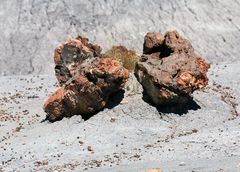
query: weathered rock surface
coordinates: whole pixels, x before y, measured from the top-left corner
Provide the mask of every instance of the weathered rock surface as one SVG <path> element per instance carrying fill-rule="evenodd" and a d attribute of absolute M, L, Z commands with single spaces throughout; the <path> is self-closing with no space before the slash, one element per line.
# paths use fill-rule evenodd
<path fill-rule="evenodd" d="M 158 105 L 175 104 L 183 104 L 191 100 L 191 94 L 196 90 L 206 86 L 208 82 L 208 77 L 207 79 L 206 73 L 210 66 L 201 57 L 194 53 L 194 49 L 188 40 L 179 35 L 178 31 L 167 32 L 163 37 L 160 33 L 152 32 L 146 34 L 144 41 L 143 54 L 140 60 L 136 65 L 135 73 L 139 81 L 143 86 L 146 92 L 150 97 L 154 103 Z"/>
<path fill-rule="evenodd" d="M 62 44 L 56 48 L 54 53 L 55 71 L 56 76 L 61 86 L 62 85 L 66 83 L 66 82 L 74 76 L 79 74 L 78 72 L 79 66 L 81 63 L 82 65 L 87 58 L 89 60 L 94 58 L 95 57 L 100 57 L 101 55 L 101 47 L 96 44 L 96 45 L 89 43 L 87 38 L 83 38 L 79 36 L 75 39 L 71 38 L 67 40 L 64 44 Z"/>
<path fill-rule="evenodd" d="M 56 65 L 55 70 L 56 76 L 61 86 L 55 93 L 51 95 L 44 105 L 44 111 L 48 114 L 47 118 L 51 121 L 57 120 L 62 118 L 65 116 L 70 116 L 78 114 L 83 115 L 93 113 L 102 109 L 106 104 L 110 95 L 113 93 L 122 89 L 128 78 L 128 71 L 124 68 L 122 66 L 119 61 L 113 58 L 101 58 L 101 47 L 99 46 L 88 43 L 88 39 L 78 36 L 76 39 L 70 38 L 66 42 L 55 49 L 54 61 Z"/>

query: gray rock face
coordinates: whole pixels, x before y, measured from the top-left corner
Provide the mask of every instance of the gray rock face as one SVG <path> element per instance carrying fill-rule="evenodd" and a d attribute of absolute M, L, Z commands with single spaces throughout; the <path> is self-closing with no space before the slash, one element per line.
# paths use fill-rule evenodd
<path fill-rule="evenodd" d="M 155 31 L 164 32 L 167 30 L 177 30 L 182 35 L 188 38 L 200 55 L 207 58 L 211 62 L 222 62 L 226 56 L 231 61 L 236 61 L 239 53 L 238 45 L 240 38 L 240 4 L 238 0 L 206 0 L 202 1 L 194 0 L 153 0 L 149 1 L 143 0 L 134 1 L 130 0 L 114 0 L 110 1 L 102 0 L 97 1 L 75 0 L 68 1 L 64 0 L 59 1 L 55 0 L 48 1 L 42 0 L 24 0 L 20 1 L 8 0 L 1 0 L 0 9 L 0 75 L 27 74 L 40 74 L 52 73 L 54 65 L 52 58 L 52 51 L 57 45 L 65 40 L 70 36 L 74 37 L 80 34 L 101 45 L 105 49 L 114 44 L 122 44 L 141 53 L 142 47 L 142 41 L 145 34 L 150 31 Z"/>

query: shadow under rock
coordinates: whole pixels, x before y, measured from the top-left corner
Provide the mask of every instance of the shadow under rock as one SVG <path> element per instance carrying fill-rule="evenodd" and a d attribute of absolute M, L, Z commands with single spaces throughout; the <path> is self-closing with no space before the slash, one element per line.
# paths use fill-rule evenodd
<path fill-rule="evenodd" d="M 121 91 L 117 91 L 117 92 L 110 95 L 106 105 L 103 109 L 94 113 L 82 115 L 82 117 L 84 120 L 84 121 L 88 120 L 92 117 L 98 113 L 102 111 L 106 108 L 111 109 L 115 107 L 120 104 L 120 103 L 124 97 L 124 95 L 125 91 L 123 90 L 119 90 Z"/>
<path fill-rule="evenodd" d="M 107 104 L 105 108 L 111 109 L 120 104 L 121 100 L 122 101 L 124 97 L 125 90 L 121 90 L 117 92 L 112 94 L 111 96 L 110 94 L 109 100 L 108 98 Z"/>
<path fill-rule="evenodd" d="M 144 90 L 143 92 L 143 96 L 142 98 L 145 102 L 154 107 L 156 107 L 156 108 L 160 115 L 161 114 L 168 114 L 173 113 L 179 115 L 187 114 L 189 110 L 197 110 L 202 108 L 192 99 L 190 99 L 187 103 L 183 104 L 164 105 L 157 105 L 153 103 L 151 99 Z"/>

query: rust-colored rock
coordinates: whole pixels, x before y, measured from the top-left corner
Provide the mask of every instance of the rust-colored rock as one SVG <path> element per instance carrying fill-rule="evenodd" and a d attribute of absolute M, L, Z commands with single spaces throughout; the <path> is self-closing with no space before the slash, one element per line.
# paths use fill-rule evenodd
<path fill-rule="evenodd" d="M 196 90 L 206 86 L 208 83 L 208 79 L 206 73 L 210 66 L 199 56 L 195 54 L 194 50 L 189 41 L 179 35 L 179 33 L 175 31 L 170 31 L 172 32 L 168 32 L 163 36 L 159 33 L 152 32 L 147 34 L 145 37 L 144 42 L 143 54 L 139 61 L 136 65 L 135 72 L 139 82 L 143 85 L 144 89 L 149 96 L 155 104 L 160 105 L 183 104 L 187 102 L 192 99 L 191 94 Z"/>
<path fill-rule="evenodd" d="M 144 40 L 143 50 L 143 54 L 149 54 L 156 49 L 161 45 L 164 43 L 164 38 L 160 33 L 154 32 L 150 32 L 146 34 Z"/>
<path fill-rule="evenodd" d="M 95 57 L 101 57 L 101 47 L 95 44 L 95 45 L 88 43 L 88 39 L 80 36 L 76 37 L 78 38 L 70 38 L 63 44 L 62 44 L 56 48 L 54 53 L 55 71 L 56 76 L 60 84 L 61 85 L 62 85 L 68 81 L 71 77 L 75 75 L 78 70 L 80 64 L 82 64 L 85 60 L 94 58 Z"/>
<path fill-rule="evenodd" d="M 119 61 L 113 58 L 101 58 L 101 46 L 89 44 L 87 39 L 79 36 L 76 38 L 69 38 L 66 42 L 55 49 L 54 59 L 55 65 L 55 73 L 61 87 L 47 99 L 44 105 L 44 111 L 48 114 L 47 118 L 51 121 L 58 120 L 66 116 L 91 114 L 100 110 L 106 106 L 109 96 L 113 93 L 123 88 L 128 78 L 128 71 L 122 67 Z"/>

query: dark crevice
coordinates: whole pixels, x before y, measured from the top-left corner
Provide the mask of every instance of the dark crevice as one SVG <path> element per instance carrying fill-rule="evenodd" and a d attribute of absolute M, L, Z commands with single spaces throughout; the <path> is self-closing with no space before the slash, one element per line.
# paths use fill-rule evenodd
<path fill-rule="evenodd" d="M 97 76 L 92 74 L 88 72 L 86 73 L 85 74 L 86 79 L 87 78 L 89 82 L 92 82 L 95 86 L 96 84 L 98 81 L 98 80 Z"/>
<path fill-rule="evenodd" d="M 118 105 L 119 105 L 122 100 L 123 100 L 125 91 L 124 90 L 120 90 L 120 91 L 114 93 L 110 95 L 108 100 L 107 103 L 106 108 L 111 109 L 112 109 Z"/>
<path fill-rule="evenodd" d="M 170 56 L 173 52 L 173 50 L 172 50 L 166 46 L 162 46 L 160 52 L 160 57 L 162 58 Z"/>
<path fill-rule="evenodd" d="M 143 54 L 149 54 L 158 53 L 160 52 L 159 58 L 162 58 L 170 56 L 173 51 L 171 49 L 164 45 L 160 45 L 162 46 L 156 46 L 150 49 L 148 49 L 144 48 L 143 52 L 145 53 Z"/>

